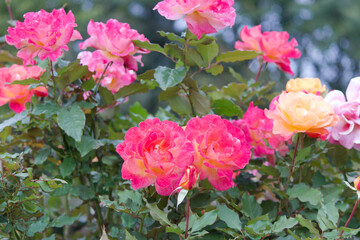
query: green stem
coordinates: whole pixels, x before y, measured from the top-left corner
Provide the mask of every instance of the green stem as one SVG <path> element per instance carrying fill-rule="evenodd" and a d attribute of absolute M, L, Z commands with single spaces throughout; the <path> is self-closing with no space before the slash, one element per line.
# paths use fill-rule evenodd
<path fill-rule="evenodd" d="M 186 210 L 186 222 L 185 235 L 185 239 L 187 239 L 188 235 L 189 222 L 190 212 L 190 197 L 187 197 Z"/>
<path fill-rule="evenodd" d="M 345 225 L 344 224 L 344 228 L 346 228 L 352 217 L 356 209 L 359 202 L 359 198 L 358 197 L 357 201 L 356 201 L 352 211 Z M 339 238 L 341 237 L 344 231 L 345 230 L 342 230 L 339 236 Z"/>
<path fill-rule="evenodd" d="M 94 94 L 95 95 L 97 93 L 100 83 L 104 76 L 109 67 L 114 63 L 112 61 L 108 63 L 105 68 L 103 72 L 102 73 L 101 77 L 97 80 L 97 83 L 95 87 Z"/>
<path fill-rule="evenodd" d="M 287 188 L 294 171 L 295 161 L 296 156 L 299 143 L 300 137 L 300 133 L 298 133 L 298 134 L 294 150 L 294 152 L 291 165 L 288 179 L 287 180 L 284 190 L 285 193 L 287 189 Z"/>
<path fill-rule="evenodd" d="M 258 81 L 262 68 L 264 64 L 262 63 L 261 62 L 257 73 L 257 74 L 255 78 L 255 83 Z"/>
<path fill-rule="evenodd" d="M 102 231 L 102 227 L 104 223 L 103 217 L 101 211 L 100 203 L 97 197 L 97 195 L 94 200 L 93 200 L 95 208 L 96 217 L 98 226 L 100 232 Z M 88 175 L 88 179 L 90 184 L 91 189 L 96 193 L 95 187 L 93 182 L 90 175 L 89 177 Z"/>

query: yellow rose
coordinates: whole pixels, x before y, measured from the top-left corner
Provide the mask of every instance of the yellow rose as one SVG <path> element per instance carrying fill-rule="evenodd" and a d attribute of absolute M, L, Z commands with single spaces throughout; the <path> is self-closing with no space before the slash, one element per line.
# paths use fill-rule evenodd
<path fill-rule="evenodd" d="M 268 118 L 273 119 L 273 133 L 282 135 L 286 139 L 290 139 L 293 134 L 299 132 L 303 132 L 312 138 L 320 137 L 321 140 L 325 140 L 329 133 L 325 128 L 335 125 L 338 121 L 338 117 L 335 113 L 332 105 L 324 100 L 321 96 L 309 93 L 301 92 L 283 92 L 270 103 L 270 110 L 265 109 L 265 114 Z"/>
<path fill-rule="evenodd" d="M 320 79 L 318 78 L 297 78 L 295 79 L 291 79 L 287 82 L 286 87 L 286 91 L 291 92 L 296 92 L 303 91 L 307 93 L 311 93 L 319 95 L 326 90 L 326 89 L 325 85 L 321 85 Z"/>

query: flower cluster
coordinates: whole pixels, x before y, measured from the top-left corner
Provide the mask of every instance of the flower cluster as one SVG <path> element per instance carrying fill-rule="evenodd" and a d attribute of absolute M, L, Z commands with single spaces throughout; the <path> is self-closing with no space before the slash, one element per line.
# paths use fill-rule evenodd
<path fill-rule="evenodd" d="M 22 59 L 25 65 L 30 64 L 34 64 L 36 63 L 34 59 L 37 55 L 42 60 L 48 58 L 52 61 L 54 61 L 62 55 L 63 50 L 68 51 L 68 47 L 67 44 L 72 41 L 82 38 L 79 32 L 73 29 L 76 27 L 74 16 L 70 10 L 67 15 L 63 9 L 54 9 L 50 14 L 44 10 L 40 10 L 39 12 L 31 12 L 24 14 L 24 22 L 17 21 L 15 28 L 8 27 L 8 35 L 6 37 L 6 42 L 11 45 L 13 45 L 18 49 L 20 49 L 17 54 L 18 57 Z"/>
<path fill-rule="evenodd" d="M 328 93 L 325 100 L 331 103 L 334 108 L 335 112 L 339 117 L 339 122 L 334 126 L 328 129 L 330 132 L 328 139 L 330 143 L 339 144 L 349 149 L 354 148 L 360 151 L 360 77 L 352 79 L 349 84 L 346 91 L 346 101 L 344 94 L 338 90 L 334 90 Z"/>
<path fill-rule="evenodd" d="M 252 101 L 242 119 L 231 121 L 235 126 L 241 128 L 245 134 L 247 142 L 253 147 L 253 154 L 255 158 L 262 157 L 266 157 L 271 165 L 275 165 L 274 156 L 276 150 L 280 155 L 284 155 L 288 152 L 288 148 L 283 137 L 280 135 L 272 133 L 273 127 L 273 121 L 265 116 L 264 110 L 254 106 Z M 264 140 L 265 139 L 270 146 L 267 146 Z"/>
<path fill-rule="evenodd" d="M 78 56 L 82 65 L 87 65 L 90 71 L 95 72 L 94 77 L 100 81 L 102 86 L 107 87 L 110 91 L 114 92 L 118 91 L 121 87 L 128 85 L 136 79 L 136 72 L 138 69 L 138 62 L 141 63 L 141 55 L 134 56 L 135 54 L 142 53 L 148 53 L 148 51 L 135 46 L 132 41 L 134 40 L 147 41 L 149 40 L 135 30 L 130 28 L 129 24 L 120 22 L 114 19 L 109 19 L 105 25 L 105 23 L 90 21 L 87 28 L 90 38 L 79 44 L 80 48 L 83 50 L 91 47 L 97 50 L 93 52 L 85 51 L 81 52 Z M 110 67 L 105 73 L 106 65 L 112 63 Z M 105 74 L 102 79 L 100 79 L 104 72 Z"/>
<path fill-rule="evenodd" d="M 244 134 L 241 129 L 234 126 L 228 121 L 216 115 L 209 115 L 202 118 L 197 117 L 190 120 L 184 130 L 174 122 L 166 121 L 161 122 L 159 119 L 149 119 L 141 123 L 138 127 L 134 127 L 128 130 L 124 142 L 118 145 L 116 150 L 124 160 L 122 171 L 123 178 L 130 180 L 133 188 L 137 189 L 154 184 L 158 193 L 162 195 L 170 195 L 179 185 L 185 189 L 192 189 L 198 173 L 200 180 L 207 178 L 214 188 L 222 191 L 228 189 L 234 185 L 232 177 L 233 171 L 241 169 L 248 163 L 251 155 L 250 146 L 247 142 Z"/>
<path fill-rule="evenodd" d="M 202 34 L 215 33 L 220 30 L 228 26 L 232 27 L 235 21 L 236 15 L 235 9 L 232 7 L 234 4 L 234 0 L 163 0 L 156 5 L 154 9 L 158 11 L 161 15 L 170 20 L 175 20 L 179 19 L 183 17 L 187 24 L 189 31 L 196 35 L 200 40 Z"/>
<path fill-rule="evenodd" d="M 261 53 L 263 60 L 270 63 L 274 63 L 283 71 L 292 75 L 294 74 L 290 67 L 290 62 L 289 58 L 298 58 L 301 56 L 301 52 L 296 48 L 295 48 L 298 44 L 295 38 L 289 41 L 289 35 L 286 31 L 281 32 L 277 32 L 273 31 L 269 32 L 261 32 L 261 26 L 259 25 L 250 29 L 246 26 L 242 29 L 240 33 L 240 37 L 242 41 L 237 41 L 235 44 L 235 48 L 239 50 L 246 50 L 255 51 Z"/>
<path fill-rule="evenodd" d="M 9 106 L 14 112 L 19 113 L 26 109 L 25 104 L 30 101 L 31 97 L 35 94 L 36 96 L 45 97 L 48 95 L 46 87 L 41 86 L 30 90 L 28 85 L 24 85 L 16 84 L 10 85 L 8 84 L 18 80 L 22 80 L 30 78 L 38 79 L 45 70 L 37 66 L 33 66 L 29 67 L 15 64 L 8 68 L 6 67 L 0 68 L 0 106 L 4 105 L 9 103 Z"/>

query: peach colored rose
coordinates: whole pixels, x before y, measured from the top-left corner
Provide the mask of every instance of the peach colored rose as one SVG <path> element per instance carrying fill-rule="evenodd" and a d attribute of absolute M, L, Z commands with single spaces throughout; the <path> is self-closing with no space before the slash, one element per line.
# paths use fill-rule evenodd
<path fill-rule="evenodd" d="M 242 130 L 234 126 L 227 120 L 215 115 L 208 115 L 198 119 L 198 117 L 190 119 L 186 126 L 185 130 L 188 140 L 190 140 L 195 150 L 195 157 L 193 165 L 195 166 L 200 176 L 200 180 L 207 178 L 213 187 L 218 190 L 223 191 L 228 189 L 234 185 L 233 178 L 233 171 L 244 168 L 249 162 L 251 155 L 250 146 L 246 140 L 245 136 Z"/>
<path fill-rule="evenodd" d="M 31 12 L 24 14 L 24 22 L 17 21 L 15 28 L 8 27 L 8 35 L 6 37 L 6 42 L 11 45 L 13 45 L 20 50 L 17 54 L 18 57 L 22 59 L 25 65 L 30 64 L 34 64 L 36 63 L 34 59 L 37 55 L 42 60 L 48 58 L 52 61 L 54 61 L 62 55 L 63 50 L 68 51 L 68 47 L 67 44 L 72 41 L 82 38 L 79 32 L 73 29 L 77 26 L 73 13 L 70 10 L 67 15 L 64 9 L 54 9 L 50 14 L 44 10 L 40 10 L 39 12 Z"/>
<path fill-rule="evenodd" d="M 153 10 L 158 10 L 159 14 L 170 20 L 175 20 L 179 19 L 183 17 L 187 24 L 189 31 L 196 35 L 200 40 L 202 34 L 215 33 L 220 30 L 228 26 L 232 27 L 235 21 L 236 15 L 235 9 L 232 7 L 234 4 L 234 0 L 163 0 L 157 4 Z"/>
<path fill-rule="evenodd" d="M 190 190 L 193 188 L 197 180 L 198 176 L 198 174 L 196 168 L 192 165 L 190 165 L 186 167 L 185 173 L 183 177 L 182 177 L 180 181 L 179 186 L 183 188 L 183 189 Z"/>
<path fill-rule="evenodd" d="M 15 64 L 8 68 L 6 67 L 0 68 L 0 106 L 9 103 L 9 106 L 14 112 L 19 113 L 26 109 L 25 104 L 30 101 L 32 96 L 35 94 L 36 96 L 45 97 L 48 95 L 46 87 L 41 86 L 30 90 L 28 85 L 18 85 L 20 84 L 9 85 L 8 83 L 18 80 L 22 80 L 30 78 L 38 79 L 40 75 L 44 72 L 44 69 L 37 66 L 26 67 L 26 66 Z"/>
<path fill-rule="evenodd" d="M 293 73 L 290 67 L 290 62 L 289 58 L 298 58 L 301 56 L 301 52 L 296 48 L 295 48 L 298 44 L 295 38 L 289 41 L 289 35 L 286 31 L 280 32 L 276 32 L 274 31 L 261 33 L 261 27 L 262 26 L 258 25 L 249 30 L 246 25 L 241 31 L 240 36 L 242 42 L 238 40 L 235 44 L 235 48 L 239 50 L 250 50 L 255 51 L 261 53 L 263 60 L 267 62 L 274 63 L 284 72 L 293 75 Z"/>
<path fill-rule="evenodd" d="M 275 134 L 273 132 L 273 120 L 266 117 L 263 110 L 254 106 L 252 101 L 242 119 L 232 121 L 233 125 L 242 129 L 245 134 L 247 140 L 253 148 L 253 156 L 256 158 L 262 157 L 266 157 L 271 164 L 275 165 L 274 155 L 276 150 L 280 155 L 285 155 L 289 151 L 284 139 L 281 135 Z M 264 139 L 266 139 L 270 146 L 269 148 L 265 143 Z"/>
<path fill-rule="evenodd" d="M 337 123 L 338 118 L 331 104 L 325 101 L 321 96 L 309 93 L 309 94 L 302 92 L 284 92 L 271 101 L 270 110 L 265 109 L 265 114 L 268 118 L 273 119 L 273 133 L 282 135 L 286 139 L 290 139 L 294 133 L 303 132 L 309 136 L 314 138 L 318 137 L 322 140 L 326 139 L 329 133 L 326 128 L 333 126 Z"/>
<path fill-rule="evenodd" d="M 319 78 L 298 78 L 294 79 L 291 79 L 287 82 L 286 87 L 286 91 L 291 92 L 296 92 L 303 91 L 307 93 L 312 93 L 318 95 L 319 95 L 325 91 L 326 91 L 326 86 L 321 84 L 321 82 Z"/>
<path fill-rule="evenodd" d="M 358 177 L 354 180 L 354 186 L 359 192 L 360 190 L 360 176 Z"/>
<path fill-rule="evenodd" d="M 148 119 L 140 123 L 138 127 L 130 128 L 126 133 L 124 142 L 118 145 L 116 150 L 124 160 L 122 168 L 122 177 L 131 181 L 131 185 L 134 190 L 155 184 L 156 191 L 161 195 L 169 196 L 179 185 L 179 183 L 185 172 L 185 168 L 193 163 L 193 148 L 191 144 L 187 139 L 184 131 L 176 122 L 166 121 L 161 122 L 158 118 L 153 119 Z"/>

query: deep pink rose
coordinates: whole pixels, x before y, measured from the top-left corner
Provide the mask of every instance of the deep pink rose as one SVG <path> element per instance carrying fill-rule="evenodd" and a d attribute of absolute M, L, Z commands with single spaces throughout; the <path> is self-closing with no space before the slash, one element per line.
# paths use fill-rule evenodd
<path fill-rule="evenodd" d="M 95 22 L 91 19 L 88 25 L 87 30 L 90 37 L 82 43 L 79 44 L 80 48 L 83 50 L 89 47 L 95 48 L 97 53 L 102 55 L 106 61 L 105 63 L 113 61 L 123 65 L 127 68 L 137 71 L 138 67 L 136 62 L 141 62 L 141 55 L 135 56 L 133 54 L 142 53 L 148 53 L 149 51 L 136 47 L 132 42 L 132 40 L 149 41 L 143 34 L 139 34 L 136 30 L 130 28 L 129 24 L 120 22 L 114 19 L 109 19 L 106 24 L 101 22 Z"/>
<path fill-rule="evenodd" d="M 188 138 L 194 146 L 195 152 L 194 164 L 200 175 L 200 180 L 207 178 L 213 187 L 218 190 L 223 191 L 228 189 L 234 185 L 233 178 L 233 171 L 241 169 L 249 162 L 251 155 L 250 146 L 247 142 L 244 134 L 242 130 L 232 125 L 231 122 L 216 115 L 208 115 L 201 118 L 193 118 L 187 123 L 185 131 Z"/>
<path fill-rule="evenodd" d="M 254 158 L 262 157 L 266 157 L 273 166 L 275 164 L 274 159 L 275 149 L 280 155 L 284 155 L 288 152 L 288 148 L 283 137 L 280 135 L 273 133 L 273 120 L 266 117 L 263 110 L 254 106 L 252 101 L 242 119 L 231 121 L 235 126 L 241 128 L 245 134 L 247 140 L 253 148 Z M 264 139 L 268 142 L 271 147 L 268 147 L 265 142 Z"/>
<path fill-rule="evenodd" d="M 335 90 L 329 92 L 325 98 L 325 100 L 331 103 L 334 108 L 335 112 L 339 117 L 339 122 L 334 126 L 328 129 L 330 133 L 328 138 L 329 142 L 335 144 L 339 144 L 349 149 L 354 148 L 360 151 L 360 77 L 352 79 L 349 84 L 346 91 L 347 102 L 344 95 L 341 91 Z"/>
<path fill-rule="evenodd" d="M 238 40 L 235 44 L 235 48 L 239 50 L 250 50 L 263 53 L 262 54 L 264 61 L 274 63 L 284 72 L 293 75 L 293 73 L 290 67 L 290 62 L 289 58 L 298 58 L 302 55 L 299 49 L 295 48 L 298 44 L 295 38 L 289 41 L 289 35 L 286 31 L 280 32 L 273 31 L 261 33 L 261 26 L 259 25 L 252 28 L 253 29 L 248 29 L 246 25 L 241 31 L 240 36 L 242 42 Z"/>
<path fill-rule="evenodd" d="M 122 168 L 122 177 L 131 181 L 132 188 L 136 190 L 154 184 L 157 192 L 161 195 L 167 196 L 171 194 L 179 185 L 180 180 L 185 172 L 185 168 L 193 162 L 193 148 L 191 144 L 186 138 L 184 130 L 175 122 L 167 121 L 162 122 L 156 118 L 154 119 L 148 119 L 140 123 L 138 127 L 133 127 L 127 131 L 124 142 L 118 145 L 116 150 L 124 160 Z"/>
<path fill-rule="evenodd" d="M 73 13 L 70 10 L 67 15 L 63 9 L 54 9 L 50 14 L 44 10 L 40 10 L 39 12 L 31 12 L 24 14 L 24 22 L 17 21 L 15 28 L 8 27 L 8 35 L 6 37 L 6 42 L 11 45 L 13 45 L 18 49 L 20 49 L 17 54 L 18 57 L 22 59 L 25 65 L 30 64 L 34 64 L 36 63 L 34 59 L 37 55 L 42 60 L 48 58 L 52 61 L 54 61 L 62 55 L 63 50 L 68 51 L 68 42 L 82 38 L 79 32 L 73 29 L 77 26 Z"/>
<path fill-rule="evenodd" d="M 30 101 L 32 96 L 35 94 L 36 96 L 45 97 L 48 95 L 46 88 L 41 86 L 30 90 L 28 85 L 21 85 L 17 84 L 11 85 L 6 84 L 18 80 L 22 80 L 30 78 L 38 79 L 40 75 L 44 72 L 44 69 L 37 66 L 28 67 L 21 65 L 17 65 L 15 64 L 8 68 L 6 67 L 0 68 L 0 106 L 4 105 L 9 103 L 9 106 L 14 112 L 19 113 L 26 109 L 25 104 Z"/>
<path fill-rule="evenodd" d="M 135 71 L 126 68 L 118 62 L 114 62 L 111 66 L 108 67 L 103 77 L 100 81 L 101 85 L 109 89 L 113 93 L 117 92 L 121 88 L 132 83 L 136 79 L 136 75 Z M 87 65 L 89 70 L 95 73 L 93 77 L 96 80 L 100 79 L 102 76 L 106 67 L 106 59 L 98 52 L 94 52 L 84 51 L 79 53 L 78 58 L 81 59 L 80 62 L 83 65 Z"/>
<path fill-rule="evenodd" d="M 235 21 L 236 15 L 235 9 L 232 7 L 234 4 L 234 0 L 163 0 L 155 6 L 154 10 L 158 10 L 159 14 L 170 20 L 175 20 L 179 19 L 183 17 L 187 24 L 190 32 L 194 33 L 200 40 L 202 34 L 215 33 L 220 30 L 228 26 L 232 27 Z"/>

